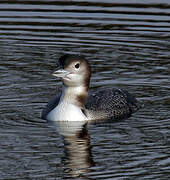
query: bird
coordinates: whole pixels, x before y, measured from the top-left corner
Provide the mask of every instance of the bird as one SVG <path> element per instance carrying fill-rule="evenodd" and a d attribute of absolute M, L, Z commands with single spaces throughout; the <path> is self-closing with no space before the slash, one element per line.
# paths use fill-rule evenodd
<path fill-rule="evenodd" d="M 56 96 L 52 99 L 51 99 L 43 110 L 41 114 L 41 118 L 48 121 L 81 121 L 106 120 L 117 120 L 130 117 L 132 113 L 138 111 L 141 107 L 140 102 L 136 99 L 134 95 L 123 89 L 110 88 L 106 89 L 99 89 L 93 92 L 89 92 L 89 88 L 91 75 L 91 68 L 89 63 L 82 55 L 65 54 L 60 57 L 58 61 L 58 67 L 56 71 L 52 75 L 61 79 L 62 83 L 62 92 L 58 92 Z"/>

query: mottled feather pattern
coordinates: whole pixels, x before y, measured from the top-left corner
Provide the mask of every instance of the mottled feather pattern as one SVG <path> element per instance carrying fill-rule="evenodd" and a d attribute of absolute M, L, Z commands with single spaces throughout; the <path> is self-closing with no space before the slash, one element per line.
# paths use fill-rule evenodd
<path fill-rule="evenodd" d="M 87 112 L 88 116 L 92 119 L 119 119 L 129 117 L 131 114 L 132 113 L 136 112 L 140 107 L 135 97 L 127 92 L 127 91 L 119 89 L 117 89 L 111 88 L 113 89 L 101 90 L 97 91 L 97 92 L 92 94 L 88 96 L 87 105 L 86 103 Z"/>
<path fill-rule="evenodd" d="M 139 109 L 136 98 L 132 95 L 130 94 L 126 91 L 121 89 L 116 89 L 112 88 L 110 89 L 104 90 L 100 90 L 96 92 L 89 95 L 88 98 L 86 106 L 87 109 L 96 110 L 102 110 L 109 111 L 115 109 L 130 109 L 131 112 L 135 112 Z"/>

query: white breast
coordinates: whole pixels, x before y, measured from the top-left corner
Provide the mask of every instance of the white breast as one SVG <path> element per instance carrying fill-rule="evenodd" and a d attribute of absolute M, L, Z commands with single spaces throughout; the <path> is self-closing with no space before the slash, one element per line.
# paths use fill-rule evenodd
<path fill-rule="evenodd" d="M 87 119 L 85 115 L 83 113 L 79 107 L 73 104 L 69 104 L 66 102 L 60 102 L 57 107 L 56 107 L 50 112 L 49 113 L 47 116 L 47 120 L 54 121 L 86 121 Z"/>

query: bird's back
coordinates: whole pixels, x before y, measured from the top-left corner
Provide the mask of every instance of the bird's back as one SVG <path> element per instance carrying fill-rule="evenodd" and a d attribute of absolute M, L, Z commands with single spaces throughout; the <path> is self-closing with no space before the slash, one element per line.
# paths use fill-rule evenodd
<path fill-rule="evenodd" d="M 97 90 L 99 91 L 93 93 L 89 93 L 89 94 L 86 105 L 86 109 L 88 109 L 87 113 L 88 113 L 91 119 L 119 119 L 123 118 L 128 117 L 133 113 L 140 109 L 140 105 L 139 103 L 133 95 L 129 93 L 126 90 L 111 88 L 110 89 L 104 90 Z"/>

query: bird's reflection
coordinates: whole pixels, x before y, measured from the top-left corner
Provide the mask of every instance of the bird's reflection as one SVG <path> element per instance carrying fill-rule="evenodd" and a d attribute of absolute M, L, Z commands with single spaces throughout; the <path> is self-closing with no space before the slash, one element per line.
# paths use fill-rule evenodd
<path fill-rule="evenodd" d="M 60 122 L 62 121 L 54 122 L 49 124 L 56 128 L 59 133 L 63 136 L 64 148 L 64 155 L 62 159 L 62 160 L 64 167 L 65 172 L 67 175 L 71 175 L 73 177 L 80 177 L 84 174 L 88 172 L 90 167 L 94 166 L 94 163 L 92 158 L 90 140 L 87 129 L 87 124 L 84 122 L 70 122 L 66 121 Z"/>

